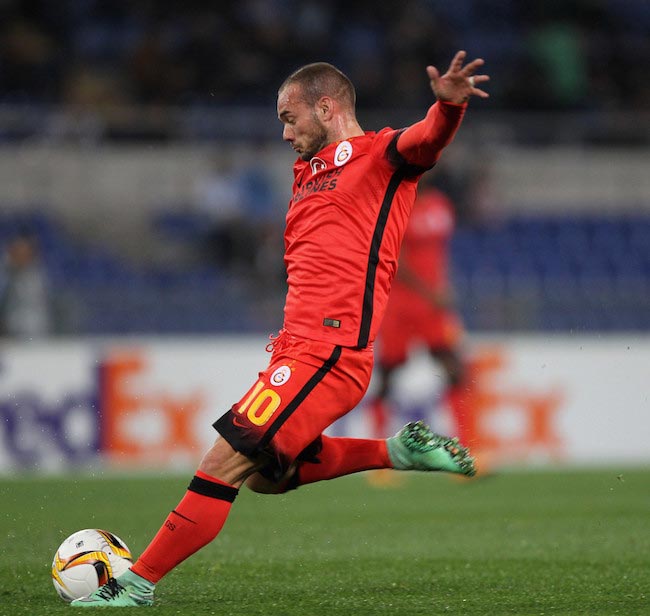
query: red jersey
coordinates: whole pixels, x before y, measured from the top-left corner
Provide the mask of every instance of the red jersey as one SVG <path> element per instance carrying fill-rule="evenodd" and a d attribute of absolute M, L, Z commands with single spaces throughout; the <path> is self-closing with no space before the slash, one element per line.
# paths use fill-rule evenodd
<path fill-rule="evenodd" d="M 285 250 L 288 290 L 285 307 L 284 327 L 294 335 L 347 347 L 364 348 L 374 340 L 384 313 L 392 281 L 395 275 L 400 247 L 414 200 L 419 177 L 435 160 L 439 152 L 451 139 L 463 115 L 464 107 L 436 103 L 423 122 L 404 130 L 404 145 L 396 145 L 401 132 L 388 128 L 328 145 L 309 161 L 297 160 L 294 166 L 293 194 L 286 219 Z M 420 161 L 427 161 L 427 167 L 415 165 Z"/>

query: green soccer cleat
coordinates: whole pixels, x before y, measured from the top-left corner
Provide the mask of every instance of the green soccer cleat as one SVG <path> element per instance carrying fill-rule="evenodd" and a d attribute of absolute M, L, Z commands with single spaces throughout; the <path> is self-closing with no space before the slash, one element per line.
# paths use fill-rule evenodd
<path fill-rule="evenodd" d="M 110 578 L 108 582 L 89 595 L 72 601 L 70 606 L 77 607 L 141 607 L 153 605 L 154 599 L 153 589 L 154 585 L 129 570 L 118 579 Z"/>
<path fill-rule="evenodd" d="M 474 461 L 470 454 L 468 449 L 460 445 L 458 439 L 442 436 L 435 433 L 422 421 L 408 423 L 394 436 L 387 439 L 387 444 L 389 456 L 394 468 L 400 470 L 443 471 L 470 476 L 474 476 L 476 472 Z"/>

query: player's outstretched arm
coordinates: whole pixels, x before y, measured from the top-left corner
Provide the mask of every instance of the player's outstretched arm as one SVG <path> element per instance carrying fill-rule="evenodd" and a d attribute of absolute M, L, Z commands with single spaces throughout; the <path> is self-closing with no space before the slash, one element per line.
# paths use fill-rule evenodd
<path fill-rule="evenodd" d="M 436 67 L 430 65 L 426 69 L 431 88 L 438 100 L 429 110 L 424 119 L 409 127 L 400 136 L 397 143 L 397 150 L 408 163 L 426 168 L 433 166 L 440 156 L 442 151 L 453 139 L 462 119 L 470 96 L 488 98 L 489 94 L 477 86 L 488 81 L 490 76 L 483 74 L 474 74 L 484 63 L 484 59 L 478 58 L 465 64 L 466 52 L 461 50 L 455 54 L 446 73 L 441 75 Z"/>

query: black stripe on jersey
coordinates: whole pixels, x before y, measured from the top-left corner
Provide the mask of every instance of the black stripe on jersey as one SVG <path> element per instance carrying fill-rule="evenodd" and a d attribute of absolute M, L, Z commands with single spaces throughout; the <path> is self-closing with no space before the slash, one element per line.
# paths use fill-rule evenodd
<path fill-rule="evenodd" d="M 403 172 L 403 177 L 408 178 L 414 178 L 422 174 L 433 167 L 422 167 L 408 163 L 398 150 L 397 145 L 398 140 L 401 135 L 406 129 L 401 129 L 396 134 L 389 144 L 386 150 L 386 156 L 389 162 L 396 168 L 401 168 Z"/>
<path fill-rule="evenodd" d="M 394 197 L 399 185 L 406 175 L 404 167 L 399 167 L 392 176 L 383 199 L 376 225 L 374 230 L 369 254 L 363 301 L 361 325 L 357 342 L 357 348 L 365 348 L 368 344 L 373 313 L 374 299 L 374 290 L 377 267 L 379 263 L 379 254 L 385 228 Z"/>
<path fill-rule="evenodd" d="M 341 355 L 342 350 L 342 346 L 336 346 L 331 355 L 300 390 L 265 433 L 262 438 L 257 449 L 263 449 L 271 440 L 285 422 L 316 386 L 321 381 L 337 362 Z"/>
<path fill-rule="evenodd" d="M 395 194 L 402 180 L 406 178 L 415 178 L 428 170 L 419 166 L 408 164 L 397 149 L 397 142 L 404 129 L 397 133 L 388 146 L 386 151 L 386 155 L 390 163 L 396 167 L 396 171 L 392 176 L 383 199 L 373 236 L 369 255 L 362 310 L 362 317 L 357 344 L 357 348 L 365 348 L 368 344 L 373 314 L 375 280 L 377 267 L 379 262 L 379 253 L 384 231 Z"/>

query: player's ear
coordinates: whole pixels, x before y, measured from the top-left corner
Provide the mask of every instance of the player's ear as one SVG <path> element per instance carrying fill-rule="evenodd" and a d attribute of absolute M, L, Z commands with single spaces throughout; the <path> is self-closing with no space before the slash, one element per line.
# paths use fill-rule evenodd
<path fill-rule="evenodd" d="M 322 96 L 318 101 L 316 105 L 318 114 L 321 120 L 326 121 L 330 120 L 333 114 L 333 102 L 331 98 L 326 96 Z"/>

